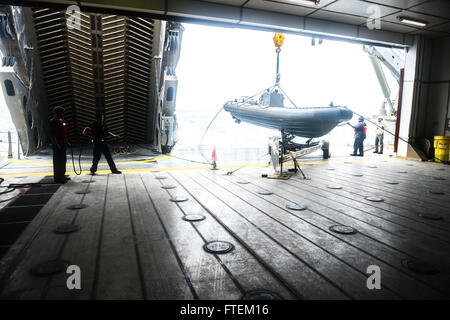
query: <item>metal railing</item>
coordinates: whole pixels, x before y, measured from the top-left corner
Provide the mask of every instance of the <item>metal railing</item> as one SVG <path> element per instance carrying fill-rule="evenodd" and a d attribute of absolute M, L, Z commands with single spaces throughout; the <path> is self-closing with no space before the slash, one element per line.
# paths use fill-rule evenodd
<path fill-rule="evenodd" d="M 0 132 L 0 158 L 6 157 L 7 155 L 8 159 L 10 159 L 15 157 L 15 155 L 18 160 L 19 159 L 23 153 L 21 149 L 20 138 L 17 132 L 11 131 Z M 18 150 L 17 151 L 16 155 L 14 150 Z"/>

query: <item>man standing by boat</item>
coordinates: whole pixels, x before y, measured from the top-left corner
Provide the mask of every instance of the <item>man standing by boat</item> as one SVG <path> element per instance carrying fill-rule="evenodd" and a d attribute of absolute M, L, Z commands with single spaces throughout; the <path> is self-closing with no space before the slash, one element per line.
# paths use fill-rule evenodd
<path fill-rule="evenodd" d="M 66 168 L 67 157 L 66 152 L 67 146 L 71 147 L 67 137 L 68 128 L 67 130 L 67 124 L 64 119 L 64 115 L 65 109 L 62 107 L 55 107 L 54 112 L 55 116 L 51 119 L 50 124 L 50 136 L 52 144 L 53 152 L 53 160 L 54 182 L 63 184 L 71 179 L 65 176 Z"/>
<path fill-rule="evenodd" d="M 364 148 L 363 144 L 366 137 L 367 126 L 365 122 L 364 121 L 364 117 L 360 116 L 359 115 L 358 122 L 355 126 L 354 126 L 349 123 L 348 124 L 352 127 L 353 127 L 355 132 L 354 137 L 354 150 L 352 154 L 349 155 L 353 156 L 359 156 L 363 157 L 364 155 Z M 359 149 L 359 154 L 357 154 L 357 153 Z"/>
<path fill-rule="evenodd" d="M 384 131 L 385 131 L 387 127 L 385 123 L 384 122 L 382 117 L 378 117 L 378 122 L 376 130 L 375 149 L 375 150 L 373 153 L 383 154 L 383 149 Z"/>
<path fill-rule="evenodd" d="M 106 135 L 112 136 L 116 138 L 120 137 L 109 131 L 104 121 L 104 113 L 100 113 L 96 115 L 97 120 L 93 122 L 87 127 L 83 130 L 82 134 L 86 136 L 89 130 L 92 134 L 93 142 L 93 163 L 90 169 L 91 174 L 95 175 L 97 170 L 98 163 L 100 159 L 102 152 L 105 157 L 112 173 L 117 174 L 123 173 L 117 169 L 110 152 L 109 147 L 106 141 Z"/>

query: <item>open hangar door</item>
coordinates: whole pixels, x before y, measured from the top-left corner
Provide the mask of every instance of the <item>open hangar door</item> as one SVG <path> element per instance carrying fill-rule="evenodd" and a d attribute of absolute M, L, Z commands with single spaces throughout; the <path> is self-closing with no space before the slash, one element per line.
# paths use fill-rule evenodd
<path fill-rule="evenodd" d="M 257 159 L 267 148 L 269 137 L 281 135 L 279 131 L 262 126 L 241 122 L 236 123 L 228 111 L 223 111 L 215 116 L 226 102 L 241 96 L 251 96 L 272 84 L 275 80 L 276 68 L 276 54 L 272 38 L 274 32 L 214 27 L 192 24 L 183 24 L 186 29 L 183 42 L 183 51 L 177 71 L 180 82 L 177 109 L 179 125 L 179 142 L 176 149 L 189 147 L 195 149 L 200 139 L 209 156 L 213 147 L 224 150 L 218 154 L 224 156 L 226 150 L 246 148 Z M 375 50 L 375 47 L 360 44 L 314 38 L 292 34 L 285 34 L 285 40 L 281 49 L 279 61 L 280 73 L 280 86 L 286 94 L 299 108 L 312 107 L 344 106 L 367 117 L 376 122 L 377 116 L 381 114 L 390 120 L 390 131 L 395 132 L 395 114 L 398 91 L 398 82 L 384 64 L 392 66 L 393 72 L 398 74 L 403 66 L 404 50 L 376 47 L 380 58 L 371 52 L 365 53 L 363 48 Z M 353 131 L 348 125 L 342 125 L 333 129 L 331 133 L 319 138 L 330 141 L 331 157 L 346 156 L 351 152 L 353 143 Z M 380 55 L 379 51 L 390 53 L 400 52 L 402 57 L 398 67 Z M 371 61 L 375 60 L 377 68 L 389 94 L 389 102 L 385 99 Z M 375 140 L 375 126 L 369 124 L 365 148 L 372 148 Z M 386 134 L 385 142 L 393 147 L 394 137 Z M 290 107 L 288 98 L 285 98 L 285 107 Z M 297 138 L 298 142 L 305 142 L 308 138 Z M 351 123 L 358 122 L 355 114 Z M 317 150 L 314 157 L 322 157 Z M 198 39 L 209 39 L 204 41 Z"/>
<path fill-rule="evenodd" d="M 301 34 L 326 39 L 335 39 L 373 45 L 403 48 L 407 49 L 401 99 L 401 110 L 398 133 L 402 139 L 398 143 L 398 155 L 412 157 L 418 153 L 424 158 L 432 152 L 428 147 L 434 135 L 445 135 L 448 131 L 448 62 L 444 59 L 448 54 L 448 37 L 450 33 L 449 3 L 443 0 L 391 1 L 338 0 L 266 1 L 253 0 L 217 1 L 181 1 L 175 0 L 134 3 L 118 0 L 106 5 L 103 1 L 90 0 L 78 3 L 82 10 L 92 11 L 101 13 L 130 14 L 151 18 L 181 22 L 192 22 L 244 28 L 255 28 L 265 30 Z M 67 8 L 66 2 L 58 0 L 38 1 L 20 1 L 24 5 L 39 7 L 46 6 Z M 415 148 L 410 147 L 405 141 L 413 143 Z"/>

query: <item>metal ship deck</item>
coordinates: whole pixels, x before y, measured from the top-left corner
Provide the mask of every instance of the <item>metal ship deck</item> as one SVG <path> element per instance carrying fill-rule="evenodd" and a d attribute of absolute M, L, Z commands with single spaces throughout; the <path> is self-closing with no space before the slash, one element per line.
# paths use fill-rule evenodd
<path fill-rule="evenodd" d="M 450 222 L 450 205 L 447 195 L 450 178 L 449 166 L 376 156 L 360 159 L 343 157 L 323 162 L 310 159 L 300 164 L 309 180 L 303 180 L 299 174 L 288 180 L 265 179 L 260 176 L 269 168 L 262 162 L 242 168 L 230 175 L 225 174 L 237 166 L 225 166 L 216 171 L 199 167 L 171 168 L 160 166 L 137 172 L 124 170 L 122 175 L 101 174 L 96 176 L 81 175 L 59 188 L 3 257 L 0 267 L 1 299 L 239 299 L 252 290 L 267 290 L 284 299 L 436 299 L 450 297 Z M 81 268 L 81 290 L 67 290 L 65 272 L 48 277 L 35 277 L 29 271 L 38 263 L 55 259 L 62 259 Z M 235 247 L 226 254 L 212 254 L 203 249 L 204 244 L 212 240 L 228 241 Z M 369 265 L 380 266 L 382 289 L 369 291 L 366 285 Z M 434 274 L 423 274 L 405 267 L 405 261 L 422 261 L 436 269 Z M 69 234 L 54 234 L 54 229 L 65 222 L 81 226 L 80 231 Z M 355 234 L 338 234 L 328 229 L 334 225 L 348 225 L 358 230 Z M 206 216 L 203 221 L 189 222 L 182 219 L 191 213 Z M 25 178 L 8 177 L 9 181 L 39 181 L 42 177 L 36 175 Z M 299 203 L 307 208 L 301 211 L 288 210 L 285 205 Z M 72 204 L 85 204 L 87 208 L 76 210 L 66 209 Z M 423 214 L 441 216 L 441 220 L 424 219 Z M 188 201 L 174 202 L 169 200 L 176 196 L 186 197 Z M 372 202 L 365 197 L 380 196 L 383 202 Z M 258 192 L 265 190 L 274 193 L 266 196 Z M 76 194 L 83 189 L 90 190 L 88 194 Z M 172 189 L 162 189 L 168 185 L 177 186 Z"/>

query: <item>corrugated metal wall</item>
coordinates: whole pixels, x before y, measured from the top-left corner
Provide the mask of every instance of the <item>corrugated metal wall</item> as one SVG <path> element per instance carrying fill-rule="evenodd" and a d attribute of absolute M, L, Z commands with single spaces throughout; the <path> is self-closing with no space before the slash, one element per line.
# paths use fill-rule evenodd
<path fill-rule="evenodd" d="M 152 94 L 155 89 L 151 82 L 153 38 L 155 30 L 155 21 L 148 18 L 118 16 L 114 15 L 82 13 L 80 28 L 68 28 L 66 24 L 66 12 L 53 9 L 34 8 L 33 15 L 49 111 L 58 106 L 66 107 L 66 116 L 69 126 L 69 138 L 78 142 L 83 128 L 93 120 L 97 111 L 105 111 L 108 125 L 110 130 L 123 137 L 121 142 L 132 143 L 151 143 L 154 138 L 149 118 L 155 115 Z"/>

